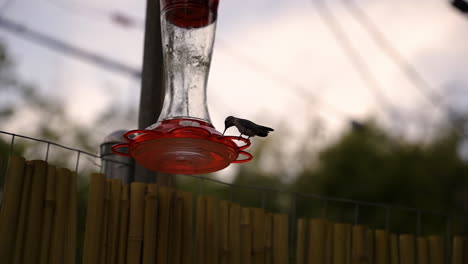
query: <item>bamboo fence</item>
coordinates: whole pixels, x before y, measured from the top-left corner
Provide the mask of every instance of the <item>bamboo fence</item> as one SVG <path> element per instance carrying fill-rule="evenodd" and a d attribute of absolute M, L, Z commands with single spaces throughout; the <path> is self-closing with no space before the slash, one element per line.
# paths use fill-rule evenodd
<path fill-rule="evenodd" d="M 120 214 L 120 222 L 128 223 L 128 227 L 120 229 L 124 232 L 115 243 L 128 246 L 119 248 L 126 251 L 118 263 L 132 264 L 147 263 L 244 264 L 284 264 L 288 263 L 307 264 L 395 264 L 415 263 L 422 264 L 445 264 L 446 254 L 442 236 L 417 237 L 412 234 L 395 234 L 381 229 L 373 230 L 364 225 L 354 225 L 346 223 L 335 223 L 325 219 L 298 219 L 295 237 L 295 252 L 291 252 L 289 243 L 290 215 L 270 213 L 260 208 L 248 208 L 232 202 L 220 200 L 211 196 L 201 195 L 194 201 L 193 194 L 151 184 L 133 183 L 128 187 L 121 185 L 122 193 L 126 188 L 131 190 L 129 214 Z M 103 216 L 88 214 L 89 234 L 92 247 L 85 250 L 85 255 L 95 252 L 94 262 L 90 261 L 85 263 L 108 263 L 99 258 L 99 254 L 115 254 L 116 259 L 122 252 L 102 252 L 107 249 L 96 250 L 94 245 L 98 240 L 102 244 L 108 244 L 105 237 L 117 237 L 91 231 L 96 229 L 106 230 L 100 226 L 111 221 L 106 214 L 106 193 L 100 190 L 94 203 L 104 205 L 99 210 Z M 468 264 L 468 241 L 466 237 L 454 236 L 451 264 Z M 94 174 L 91 183 L 103 187 L 108 181 L 102 174 Z M 121 201 L 128 205 L 127 197 Z"/>
<path fill-rule="evenodd" d="M 76 174 L 67 169 L 59 168 L 49 165 L 44 161 L 27 161 L 23 158 L 11 156 L 6 176 L 7 181 L 4 187 L 5 192 L 2 201 L 0 215 L 0 262 L 17 264 L 24 263 L 63 263 L 72 264 L 76 263 L 76 253 L 77 245 L 76 241 L 77 211 L 77 195 Z"/>
<path fill-rule="evenodd" d="M 468 264 L 468 237 L 454 236 L 451 240 L 451 247 L 447 247 L 446 238 L 441 236 L 416 236 L 412 234 L 397 234 L 384 230 L 373 230 L 367 226 L 335 222 L 325 219 L 295 219 L 289 214 L 272 213 L 260 208 L 243 207 L 239 204 L 206 195 L 194 196 L 190 193 L 154 184 L 136 183 L 125 185 L 118 180 L 106 178 L 104 174 L 91 174 L 90 180 L 82 263 L 87 264 L 239 264 L 393 264 L 415 263 L 420 264 Z M 17 157 L 10 157 L 0 214 L 0 263 L 38 263 L 43 264 L 58 263 L 75 264 L 77 259 L 77 175 L 69 170 L 48 165 L 45 161 L 30 161 Z"/>

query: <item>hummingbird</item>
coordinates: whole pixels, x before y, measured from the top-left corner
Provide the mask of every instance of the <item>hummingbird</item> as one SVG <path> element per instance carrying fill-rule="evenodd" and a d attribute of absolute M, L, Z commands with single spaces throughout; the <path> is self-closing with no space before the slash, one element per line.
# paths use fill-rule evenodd
<path fill-rule="evenodd" d="M 235 126 L 239 131 L 241 133 L 239 137 L 239 139 L 243 135 L 247 135 L 248 139 L 255 136 L 266 137 L 270 131 L 274 131 L 274 129 L 256 124 L 251 121 L 245 119 L 237 118 L 232 116 L 228 116 L 225 120 L 225 130 L 223 131 L 223 135 L 229 127 Z"/>

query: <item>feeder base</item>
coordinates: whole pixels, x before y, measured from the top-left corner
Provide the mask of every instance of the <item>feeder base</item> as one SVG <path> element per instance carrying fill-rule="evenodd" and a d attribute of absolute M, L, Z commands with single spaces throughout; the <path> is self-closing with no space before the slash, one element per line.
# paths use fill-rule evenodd
<path fill-rule="evenodd" d="M 238 163 L 250 161 L 253 157 L 250 153 L 243 151 L 250 146 L 250 141 L 247 139 L 228 136 L 224 136 L 209 123 L 204 121 L 193 119 L 184 118 L 182 119 L 173 119 L 165 120 L 157 124 L 156 127 L 145 130 L 135 130 L 127 132 L 124 136 L 129 142 L 115 145 L 111 148 L 115 153 L 127 156 L 131 156 L 140 164 L 149 169 L 160 172 L 174 174 L 198 174 L 215 172 L 225 168 L 232 163 Z M 234 141 L 241 141 L 245 144 L 239 147 Z M 118 149 L 128 148 L 130 152 L 124 153 Z M 238 160 L 239 155 L 247 156 L 247 158 Z"/>
<path fill-rule="evenodd" d="M 236 159 L 238 154 L 233 148 L 221 143 L 204 139 L 188 138 L 163 138 L 145 141 L 145 144 L 136 145 L 133 151 L 133 155 L 136 160 L 145 167 L 159 172 L 185 174 L 197 174 L 214 172 L 225 168 L 230 164 L 232 160 Z"/>

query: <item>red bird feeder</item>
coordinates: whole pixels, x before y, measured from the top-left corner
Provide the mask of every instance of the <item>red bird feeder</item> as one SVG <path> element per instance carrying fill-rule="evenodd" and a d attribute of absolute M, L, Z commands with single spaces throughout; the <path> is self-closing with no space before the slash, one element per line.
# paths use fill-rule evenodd
<path fill-rule="evenodd" d="M 112 149 L 117 154 L 133 157 L 139 163 L 149 169 L 160 172 L 176 174 L 195 174 L 215 172 L 224 168 L 230 164 L 250 161 L 253 157 L 250 153 L 243 151 L 251 145 L 248 139 L 222 135 L 211 123 L 207 106 L 206 89 L 214 40 L 218 6 L 219 0 L 161 0 L 161 22 L 165 71 L 165 84 L 166 92 L 163 106 L 158 122 L 143 130 L 136 130 L 128 131 L 124 136 L 128 143 L 114 145 Z M 128 147 L 128 153 L 121 152 L 120 148 Z M 242 141 L 240 147 L 234 140 Z M 240 155 L 245 155 L 244 159 L 238 159 Z"/>

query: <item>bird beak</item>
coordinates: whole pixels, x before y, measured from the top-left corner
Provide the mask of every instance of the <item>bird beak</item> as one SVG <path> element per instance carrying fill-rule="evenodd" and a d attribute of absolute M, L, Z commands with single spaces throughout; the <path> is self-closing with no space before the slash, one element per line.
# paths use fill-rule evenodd
<path fill-rule="evenodd" d="M 222 134 L 223 135 L 224 135 L 227 129 L 228 128 L 225 128 Z"/>

